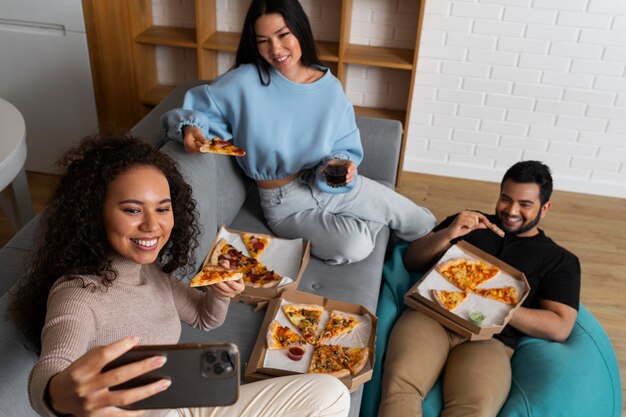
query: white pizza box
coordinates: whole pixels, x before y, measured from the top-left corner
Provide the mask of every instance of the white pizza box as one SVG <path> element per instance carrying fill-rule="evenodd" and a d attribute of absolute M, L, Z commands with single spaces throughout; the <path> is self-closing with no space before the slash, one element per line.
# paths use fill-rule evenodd
<path fill-rule="evenodd" d="M 318 330 L 318 334 L 322 331 L 331 311 L 336 310 L 355 315 L 362 324 L 349 334 L 338 336 L 327 343 L 353 347 L 369 347 L 369 359 L 363 369 L 356 375 L 350 375 L 340 379 L 352 393 L 361 385 L 371 379 L 373 373 L 377 320 L 376 316 L 363 306 L 338 300 L 332 300 L 311 293 L 290 290 L 282 293 L 281 297 L 269 301 L 265 316 L 254 347 L 247 365 L 244 377 L 247 382 L 251 382 L 279 376 L 289 375 L 308 372 L 313 346 L 305 345 L 305 356 L 299 361 L 293 361 L 288 358 L 286 350 L 268 350 L 266 336 L 269 326 L 273 320 L 278 320 L 281 324 L 286 325 L 296 331 L 298 330 L 291 324 L 282 311 L 282 305 L 298 303 L 322 305 L 325 309 Z"/>
<path fill-rule="evenodd" d="M 501 332 L 512 316 L 514 312 L 523 302 L 527 296 L 530 288 L 524 273 L 501 261 L 497 258 L 464 241 L 460 241 L 446 251 L 430 270 L 426 272 L 421 280 L 417 283 L 406 293 L 404 298 L 405 304 L 409 307 L 422 312 L 437 320 L 442 325 L 471 340 L 486 340 Z M 431 289 L 444 290 L 459 290 L 436 271 L 435 266 L 450 259 L 462 258 L 477 259 L 485 261 L 501 269 L 500 273 L 495 277 L 480 285 L 479 288 L 496 288 L 510 286 L 516 287 L 519 297 L 519 302 L 514 306 L 509 305 L 471 293 L 463 303 L 452 311 L 447 310 L 435 301 L 431 293 Z M 480 327 L 469 320 L 469 313 L 476 310 L 481 312 L 486 316 Z"/>
<path fill-rule="evenodd" d="M 269 288 L 257 288 L 247 285 L 243 292 L 237 296 L 236 300 L 251 304 L 261 303 L 277 297 L 282 292 L 292 289 L 296 289 L 309 261 L 310 253 L 310 241 L 302 239 L 287 239 L 271 236 L 271 242 L 260 256 L 259 261 L 269 269 L 274 271 L 284 278 L 277 287 Z M 229 229 L 222 225 L 219 230 L 209 251 L 204 260 L 203 265 L 207 264 L 215 247 L 222 238 L 239 250 L 245 255 L 250 256 L 240 235 L 243 231 Z"/>

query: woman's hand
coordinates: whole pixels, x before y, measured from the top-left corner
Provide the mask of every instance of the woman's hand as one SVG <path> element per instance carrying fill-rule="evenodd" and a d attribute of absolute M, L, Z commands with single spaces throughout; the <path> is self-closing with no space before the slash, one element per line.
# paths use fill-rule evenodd
<path fill-rule="evenodd" d="M 351 183 L 356 175 L 357 171 L 357 168 L 353 161 L 350 160 L 349 162 L 347 175 L 346 176 L 346 184 L 347 184 Z"/>
<path fill-rule="evenodd" d="M 209 141 L 204 137 L 201 129 L 194 126 L 188 125 L 183 127 L 183 142 L 184 148 L 187 152 L 192 153 L 200 153 L 200 147 Z"/>
<path fill-rule="evenodd" d="M 231 298 L 240 293 L 245 289 L 245 285 L 242 279 L 237 280 L 222 282 L 212 285 L 211 288 L 216 294 L 222 297 L 226 297 Z"/>
<path fill-rule="evenodd" d="M 170 384 L 169 380 L 163 379 L 147 385 L 131 389 L 115 391 L 109 391 L 109 387 L 114 386 L 150 371 L 162 367 L 165 362 L 165 358 L 161 356 L 152 357 L 101 373 L 103 367 L 139 343 L 136 337 L 127 337 L 105 346 L 100 346 L 93 348 L 51 379 L 47 388 L 51 407 L 57 414 L 67 414 L 80 417 L 85 416 L 141 416 L 145 412 L 141 410 L 129 411 L 118 408 L 135 402 L 151 396 L 168 388 Z"/>

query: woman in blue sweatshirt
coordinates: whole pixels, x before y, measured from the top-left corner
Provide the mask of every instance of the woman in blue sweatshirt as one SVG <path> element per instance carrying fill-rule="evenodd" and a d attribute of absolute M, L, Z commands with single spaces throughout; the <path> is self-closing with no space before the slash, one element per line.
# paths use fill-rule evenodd
<path fill-rule="evenodd" d="M 246 16 L 234 68 L 219 77 L 210 84 L 192 88 L 185 95 L 183 107 L 167 112 L 161 120 L 170 138 L 182 141 L 187 152 L 197 152 L 207 138 L 220 137 L 247 151 L 247 156 L 236 159 L 245 174 L 257 182 L 264 214 L 269 227 L 279 236 L 287 238 L 303 238 L 311 240 L 312 254 L 332 265 L 359 261 L 368 256 L 382 227 L 389 226 L 401 239 L 412 241 L 430 232 L 435 224 L 435 218 L 429 211 L 381 184 L 357 174 L 363 151 L 352 105 L 343 92 L 340 82 L 319 62 L 309 22 L 298 0 L 253 0 Z M 327 186 L 320 169 L 324 156 L 335 151 L 345 151 L 351 159 L 346 188 L 331 188 Z"/>

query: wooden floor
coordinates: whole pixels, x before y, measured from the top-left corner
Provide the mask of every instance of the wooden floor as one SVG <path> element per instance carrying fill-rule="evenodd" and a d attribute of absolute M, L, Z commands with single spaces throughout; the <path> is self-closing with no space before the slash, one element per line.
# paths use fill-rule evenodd
<path fill-rule="evenodd" d="M 623 385 L 626 377 L 626 326 L 624 322 L 626 306 L 622 299 L 626 293 L 626 199 L 621 199 L 555 191 L 552 197 L 552 207 L 546 218 L 541 222 L 541 228 L 557 242 L 577 255 L 582 264 L 582 302 L 602 324 L 608 334 L 617 353 Z M 439 220 L 462 209 L 476 209 L 492 213 L 499 190 L 499 184 L 411 173 L 405 173 L 397 190 L 418 204 L 429 208 Z M 57 182 L 57 177 L 43 174 L 28 173 L 28 177 L 35 211 L 41 210 Z M 0 213 L 0 245 L 4 245 L 15 232 L 4 213 Z M 626 386 L 622 391 L 626 399 Z M 623 411 L 626 416 L 626 406 Z"/>

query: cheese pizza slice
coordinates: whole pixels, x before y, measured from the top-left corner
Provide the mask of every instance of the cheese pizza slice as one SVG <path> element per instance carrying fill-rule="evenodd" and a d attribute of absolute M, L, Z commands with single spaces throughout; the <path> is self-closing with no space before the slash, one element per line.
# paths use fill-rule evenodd
<path fill-rule="evenodd" d="M 468 297 L 468 293 L 464 291 L 452 291 L 440 290 L 432 289 L 431 292 L 434 299 L 439 305 L 448 310 L 451 311 L 453 310 L 463 303 Z"/>
<path fill-rule="evenodd" d="M 515 305 L 518 303 L 519 299 L 517 291 L 515 287 L 509 286 L 508 287 L 496 288 L 477 288 L 472 291 L 481 296 L 493 299 L 500 302 L 511 305 Z"/>

